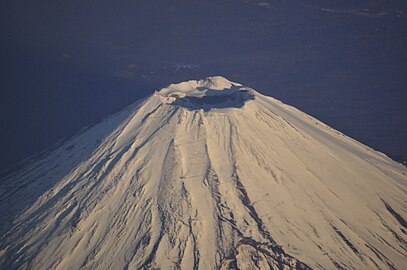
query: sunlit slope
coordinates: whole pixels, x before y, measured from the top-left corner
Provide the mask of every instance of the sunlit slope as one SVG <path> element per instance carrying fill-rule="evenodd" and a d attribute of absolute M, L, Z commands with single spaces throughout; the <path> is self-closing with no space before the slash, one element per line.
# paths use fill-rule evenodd
<path fill-rule="evenodd" d="M 0 208 L 3 235 L 0 241 L 0 265 L 3 269 L 262 269 L 404 269 L 407 264 L 407 187 L 406 168 L 294 108 L 221 77 L 211 77 L 204 80 L 171 85 L 81 133 L 45 156 L 6 178 L 1 187 Z"/>

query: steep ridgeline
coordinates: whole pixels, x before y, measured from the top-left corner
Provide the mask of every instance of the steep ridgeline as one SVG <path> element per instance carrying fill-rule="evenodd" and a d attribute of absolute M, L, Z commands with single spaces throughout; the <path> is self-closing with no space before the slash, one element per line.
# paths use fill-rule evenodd
<path fill-rule="evenodd" d="M 301 111 L 222 77 L 211 77 L 203 80 L 173 84 L 134 104 L 65 142 L 2 180 L 0 192 L 0 269 L 305 269 L 407 269 L 407 169 L 384 155 L 344 135 Z"/>

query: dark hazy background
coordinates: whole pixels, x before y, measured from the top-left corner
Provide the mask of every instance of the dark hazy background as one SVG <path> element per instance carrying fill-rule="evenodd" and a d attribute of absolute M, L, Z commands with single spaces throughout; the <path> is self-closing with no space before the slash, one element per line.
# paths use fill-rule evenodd
<path fill-rule="evenodd" d="M 349 135 L 389 155 L 407 155 L 407 1 L 356 1 L 328 1 L 324 0 L 278 1 L 225 0 L 211 1 L 168 1 L 40 0 L 1 0 L 0 7 L 1 46 L 0 51 L 0 144 L 0 171 L 13 167 L 15 163 L 52 145 L 62 138 L 72 136 L 84 126 L 95 122 L 159 88 L 164 84 L 214 75 L 220 75 L 249 86 L 297 107 Z"/>

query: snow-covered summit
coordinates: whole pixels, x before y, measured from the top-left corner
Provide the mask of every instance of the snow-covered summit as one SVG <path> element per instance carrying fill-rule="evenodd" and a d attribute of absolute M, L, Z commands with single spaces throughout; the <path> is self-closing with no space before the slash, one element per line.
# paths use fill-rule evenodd
<path fill-rule="evenodd" d="M 69 140 L 43 157 L 0 181 L 0 269 L 261 269 L 404 269 L 407 264 L 407 169 L 384 155 L 346 136 L 299 110 L 221 77 L 211 77 L 203 80 L 173 84 L 136 103 Z"/>
<path fill-rule="evenodd" d="M 200 97 L 208 95 L 224 95 L 240 90 L 241 84 L 229 81 L 229 80 L 221 76 L 214 76 L 212 77 L 208 77 L 204 79 L 198 80 L 191 80 L 170 85 L 158 91 L 158 94 L 165 97 L 171 97 L 176 96 L 183 97 L 187 96 Z"/>
<path fill-rule="evenodd" d="M 175 84 L 172 84 L 156 92 L 154 96 L 158 96 L 163 103 L 184 107 L 192 110 L 197 109 L 202 109 L 206 111 L 215 108 L 241 107 L 248 101 L 254 99 L 255 90 L 245 87 L 238 83 L 232 82 L 225 78 L 220 76 L 214 76 L 199 80 L 191 80 Z"/>

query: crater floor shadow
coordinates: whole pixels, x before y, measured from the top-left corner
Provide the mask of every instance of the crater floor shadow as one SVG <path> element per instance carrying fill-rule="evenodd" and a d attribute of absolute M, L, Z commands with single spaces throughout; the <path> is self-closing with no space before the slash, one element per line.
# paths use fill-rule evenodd
<path fill-rule="evenodd" d="M 225 89 L 220 91 L 208 89 L 205 93 L 206 95 L 200 97 L 194 96 L 176 97 L 176 100 L 171 105 L 182 107 L 190 110 L 197 110 L 202 109 L 205 111 L 209 111 L 213 109 L 228 108 L 240 108 L 247 102 L 254 99 L 253 93 L 249 90 L 237 90 L 232 88 L 230 89 Z"/>

